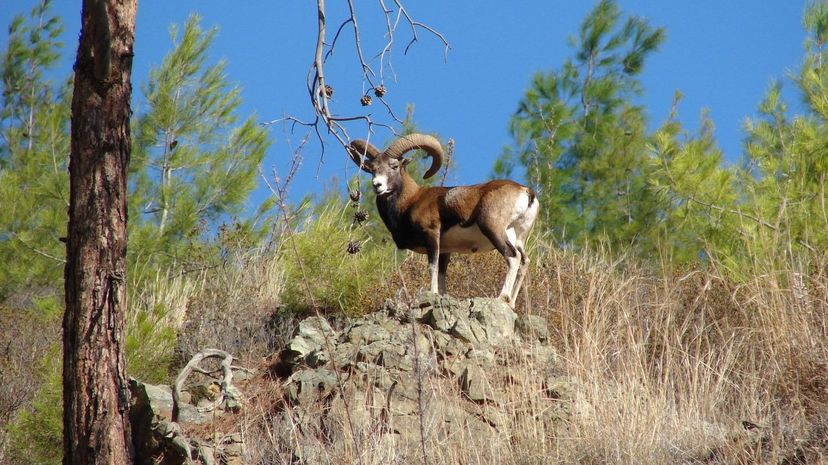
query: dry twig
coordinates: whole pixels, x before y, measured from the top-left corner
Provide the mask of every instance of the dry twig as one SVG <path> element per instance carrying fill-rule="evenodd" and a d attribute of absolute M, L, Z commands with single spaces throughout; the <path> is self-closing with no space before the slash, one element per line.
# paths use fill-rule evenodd
<path fill-rule="evenodd" d="M 226 400 L 228 391 L 231 387 L 233 378 L 232 366 L 233 356 L 226 352 L 218 349 L 203 349 L 192 357 L 176 378 L 173 388 L 173 404 L 172 421 L 176 422 L 178 418 L 180 399 L 183 386 L 192 371 L 206 375 L 211 375 L 219 371 L 223 372 L 220 381 L 220 392 L 219 396 L 214 403 L 207 407 L 199 410 L 203 412 L 215 410 Z M 198 365 L 206 358 L 221 358 L 221 367 L 217 370 L 205 370 Z"/>

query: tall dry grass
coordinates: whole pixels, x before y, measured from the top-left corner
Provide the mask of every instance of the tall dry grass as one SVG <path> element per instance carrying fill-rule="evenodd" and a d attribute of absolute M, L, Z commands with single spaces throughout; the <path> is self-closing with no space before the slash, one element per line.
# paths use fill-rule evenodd
<path fill-rule="evenodd" d="M 823 257 L 811 257 L 809 264 L 780 259 L 774 269 L 752 270 L 751 279 L 736 283 L 714 268 L 663 273 L 644 270 L 632 265 L 615 265 L 599 255 L 572 255 L 541 247 L 538 262 L 547 273 L 536 273 L 531 292 L 546 291 L 551 287 L 558 297 L 553 306 L 546 308 L 556 330 L 566 373 L 576 381 L 573 416 L 570 422 L 573 439 L 559 442 L 568 460 L 580 463 L 685 463 L 689 462 L 734 463 L 809 463 L 826 458 L 825 425 L 828 412 L 828 342 L 825 323 L 828 308 Z"/>
<path fill-rule="evenodd" d="M 420 381 L 431 406 L 418 413 L 423 417 L 426 454 L 402 449 L 401 442 L 368 427 L 371 422 L 339 426 L 350 435 L 336 440 L 299 422 L 288 426 L 293 435 L 273 437 L 281 394 L 276 384 L 256 398 L 271 398 L 248 412 L 243 425 L 249 439 L 250 463 L 437 463 L 512 464 L 557 463 L 603 464 L 746 463 L 806 464 L 828 462 L 828 316 L 827 257 L 815 254 L 793 258 L 789 253 L 741 270 L 743 279 L 735 280 L 711 262 L 704 267 L 674 271 L 646 268 L 629 261 L 614 261 L 600 253 L 570 253 L 538 241 L 534 246 L 532 271 L 517 310 L 547 317 L 560 361 L 553 366 L 539 366 L 516 353 L 508 383 L 500 373 L 492 373 L 490 383 L 506 394 L 500 406 L 479 406 L 498 418 L 496 429 L 465 425 L 445 428 L 446 402 L 463 402 L 455 380 L 430 370 Z M 501 258 L 493 254 L 461 257 L 450 267 L 449 292 L 454 295 L 492 295 L 498 291 L 504 265 Z M 377 295 L 404 296 L 426 287 L 425 263 L 415 256 L 390 275 Z M 355 416 L 373 410 L 372 400 L 347 406 Z M 295 454 L 300 449 L 318 451 L 313 458 Z"/>

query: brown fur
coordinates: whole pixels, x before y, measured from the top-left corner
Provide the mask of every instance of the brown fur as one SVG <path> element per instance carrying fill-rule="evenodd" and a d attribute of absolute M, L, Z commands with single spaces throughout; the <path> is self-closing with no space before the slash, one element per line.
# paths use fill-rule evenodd
<path fill-rule="evenodd" d="M 433 274 L 432 283 L 436 283 L 437 275 L 444 282 L 451 252 L 468 253 L 496 249 L 503 255 L 512 270 L 516 270 L 515 257 L 519 257 L 520 279 L 528 261 L 521 245 L 524 237 L 508 239 L 514 230 L 507 231 L 517 218 L 515 209 L 520 196 L 526 194 L 529 198 L 527 208 L 536 203 L 535 193 L 531 189 L 509 180 L 496 180 L 469 186 L 447 187 L 420 187 L 406 170 L 408 160 L 400 158 L 405 152 L 414 148 L 423 148 L 435 159 L 427 175 L 436 173 L 443 154 L 437 140 L 429 136 L 413 135 L 400 151 L 398 142 L 391 145 L 396 149 L 382 152 L 362 141 L 355 141 L 348 149 L 350 156 L 360 167 L 374 176 L 373 181 L 378 192 L 376 201 L 379 213 L 398 248 L 426 254 Z M 504 284 L 506 300 L 513 300 L 521 285 L 516 285 L 513 293 L 509 284 Z M 525 236 L 535 215 L 533 211 L 522 231 L 515 234 Z M 459 225 L 462 230 L 451 230 Z"/>

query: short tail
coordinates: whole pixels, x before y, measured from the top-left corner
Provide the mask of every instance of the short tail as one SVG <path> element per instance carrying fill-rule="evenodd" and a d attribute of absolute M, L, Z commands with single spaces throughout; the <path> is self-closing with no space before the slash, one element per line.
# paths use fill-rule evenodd
<path fill-rule="evenodd" d="M 537 198 L 535 191 L 530 187 L 527 187 L 528 199 L 528 207 L 531 207 L 536 200 Z"/>

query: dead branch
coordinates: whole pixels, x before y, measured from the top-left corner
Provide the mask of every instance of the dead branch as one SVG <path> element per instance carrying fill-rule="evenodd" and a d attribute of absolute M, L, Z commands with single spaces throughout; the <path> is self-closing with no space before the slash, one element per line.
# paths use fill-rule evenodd
<path fill-rule="evenodd" d="M 11 236 L 19 242 L 19 243 L 33 252 L 60 264 L 65 264 L 66 260 L 63 258 L 57 257 L 47 252 L 43 251 L 32 245 L 27 242 L 22 238 L 15 232 L 11 232 Z"/>
<path fill-rule="evenodd" d="M 429 26 L 417 21 L 413 20 L 399 0 L 394 0 L 400 12 L 405 17 L 411 28 L 412 34 L 412 39 L 406 47 L 404 53 L 405 55 L 413 44 L 418 41 L 417 31 L 417 27 L 424 29 L 434 35 L 444 43 L 444 59 L 447 59 L 448 52 L 450 49 L 450 45 L 443 35 Z"/>
<path fill-rule="evenodd" d="M 177 376 L 173 388 L 173 404 L 172 421 L 177 422 L 178 418 L 180 399 L 183 386 L 190 374 L 193 372 L 209 375 L 222 371 L 222 376 L 220 382 L 220 392 L 219 396 L 213 404 L 207 407 L 199 409 L 200 412 L 208 412 L 216 409 L 226 400 L 228 391 L 232 386 L 233 375 L 232 368 L 233 356 L 226 352 L 218 349 L 204 349 L 194 355 Z M 221 358 L 221 363 L 220 368 L 212 371 L 203 369 L 199 365 L 203 360 L 208 358 Z"/>
<path fill-rule="evenodd" d="M 388 125 L 374 121 L 370 113 L 362 115 L 335 115 L 331 107 L 331 96 L 334 90 L 328 83 L 324 68 L 328 58 L 332 56 L 343 31 L 349 26 L 352 28 L 354 44 L 362 80 L 386 109 L 391 119 L 398 124 L 403 124 L 384 97 L 386 91 L 383 84 L 384 69 L 386 65 L 392 66 L 386 56 L 391 52 L 398 26 L 402 17 L 411 28 L 412 38 L 406 48 L 406 52 L 418 39 L 418 29 L 426 30 L 441 40 L 445 46 L 446 55 L 450 46 L 444 36 L 431 27 L 413 19 L 405 9 L 400 0 L 393 0 L 397 10 L 397 19 L 392 22 L 391 17 L 393 10 L 387 7 L 384 0 L 380 0 L 381 10 L 385 18 L 386 42 L 379 53 L 379 81 L 376 82 L 378 75 L 365 58 L 356 7 L 354 0 L 347 0 L 348 17 L 340 23 L 331 43 L 326 42 L 328 20 L 325 0 L 317 0 L 317 31 L 314 58 L 307 77 L 307 89 L 315 117 L 311 122 L 292 117 L 281 118 L 264 124 L 268 125 L 283 122 L 290 122 L 292 126 L 299 125 L 313 127 L 321 146 L 320 165 L 324 162 L 325 142 L 323 131 L 332 136 L 344 147 L 351 141 L 346 129 L 345 123 L 365 122 L 369 134 L 373 132 L 374 126 L 380 126 L 388 129 L 396 135 L 398 131 Z"/>

